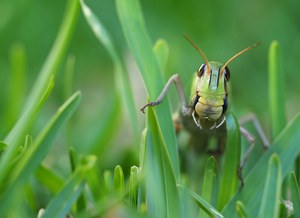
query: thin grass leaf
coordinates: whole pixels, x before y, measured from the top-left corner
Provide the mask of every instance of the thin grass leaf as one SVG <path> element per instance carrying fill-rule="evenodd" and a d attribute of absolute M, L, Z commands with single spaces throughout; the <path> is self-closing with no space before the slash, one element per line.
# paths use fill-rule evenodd
<path fill-rule="evenodd" d="M 231 112 L 226 115 L 227 141 L 224 155 L 223 174 L 222 172 L 220 192 L 218 199 L 218 209 L 221 210 L 234 194 L 236 192 L 238 185 L 237 169 L 239 165 L 240 161 L 241 145 L 240 131 L 238 123 L 236 119 Z"/>
<path fill-rule="evenodd" d="M 182 190 L 186 192 L 194 199 L 201 209 L 203 209 L 206 213 L 212 217 L 221 218 L 225 217 L 219 212 L 211 205 L 202 198 L 197 194 L 191 190 L 184 186 L 180 185 L 177 186 Z"/>
<path fill-rule="evenodd" d="M 158 39 L 155 44 L 153 50 L 154 53 L 157 61 L 160 67 L 161 72 L 164 74 L 166 74 L 167 65 L 169 54 L 169 47 L 166 41 L 162 39 Z"/>
<path fill-rule="evenodd" d="M 139 137 L 138 136 L 139 131 L 138 128 L 137 112 L 136 107 L 132 93 L 131 86 L 129 81 L 129 77 L 122 60 L 116 49 L 111 36 L 108 31 L 105 27 L 89 7 L 86 5 L 84 0 L 80 0 L 82 10 L 85 17 L 89 25 L 97 39 L 102 43 L 107 50 L 111 57 L 113 61 L 116 68 L 115 73 L 116 87 L 122 97 L 121 98 L 122 102 L 125 107 L 130 118 L 131 126 L 135 141 L 137 142 Z"/>
<path fill-rule="evenodd" d="M 280 48 L 278 41 L 273 41 L 270 46 L 269 51 L 268 71 L 269 85 L 269 107 L 271 119 L 271 127 L 272 137 L 274 140 L 286 125 L 285 100 L 285 82 L 283 69 Z"/>
<path fill-rule="evenodd" d="M 164 80 L 155 56 L 153 53 L 153 46 L 147 32 L 141 9 L 140 5 L 138 0 L 117 0 L 116 3 L 117 11 L 127 43 L 138 66 L 149 96 L 150 100 L 153 101 L 157 98 L 165 85 Z M 169 155 L 176 178 L 179 179 L 179 165 L 177 143 L 171 115 L 170 105 L 166 97 L 166 102 L 161 104 L 154 109 L 156 112 L 158 121 L 167 147 L 168 155 Z"/>
<path fill-rule="evenodd" d="M 13 197 L 16 192 L 24 183 L 34 172 L 38 165 L 40 164 L 47 154 L 57 133 L 68 118 L 72 115 L 79 105 L 81 95 L 79 91 L 72 96 L 60 107 L 52 118 L 45 127 L 39 134 L 36 139 L 33 145 L 28 148 L 28 149 L 20 159 L 13 169 L 11 173 L 9 178 L 6 178 L 7 185 L 5 186 L 6 183 L 2 183 L 1 191 L 4 193 L 1 197 L 1 202 L 6 202 L 0 205 L 0 216 L 3 216 L 8 208 L 7 203 L 9 203 L 9 199 Z"/>
<path fill-rule="evenodd" d="M 81 164 L 67 181 L 64 186 L 62 190 L 52 199 L 45 209 L 44 213 L 41 217 L 45 218 L 60 217 L 66 217 L 71 207 L 78 197 L 82 191 L 84 187 L 84 181 L 86 173 L 93 167 L 95 163 L 97 158 L 94 156 L 88 156 L 84 159 L 86 159 L 86 163 Z"/>
<path fill-rule="evenodd" d="M 42 165 L 39 165 L 35 173 L 35 177 L 39 183 L 46 187 L 46 188 L 54 194 L 58 193 L 58 191 L 62 188 L 64 184 L 64 180 L 57 175 L 50 169 Z"/>
<path fill-rule="evenodd" d="M 77 154 L 74 148 L 70 147 L 69 150 L 69 156 L 71 168 L 71 172 L 75 172 L 75 171 L 78 167 L 79 163 L 79 159 Z M 76 202 L 76 210 L 79 211 L 80 211 L 86 208 L 87 204 L 84 194 L 84 192 L 82 192 L 78 198 Z"/>
<path fill-rule="evenodd" d="M 143 171 L 145 177 L 146 187 L 146 193 L 148 214 L 152 217 L 163 217 L 174 218 L 179 217 L 179 197 L 176 185 L 176 181 L 169 157 L 167 154 L 166 146 L 164 141 L 155 116 L 152 108 L 149 108 L 148 113 L 148 122 L 145 151 L 145 165 Z"/>
<path fill-rule="evenodd" d="M 10 52 L 11 60 L 11 73 L 9 94 L 7 106 L 7 112 L 5 118 L 6 118 L 6 122 L 5 126 L 12 128 L 11 127 L 14 122 L 15 122 L 21 111 L 20 110 L 24 100 L 24 98 L 26 91 L 26 57 L 25 48 L 20 44 L 17 44 L 13 45 Z"/>
<path fill-rule="evenodd" d="M 212 156 L 208 158 L 206 162 L 203 180 L 201 192 L 201 196 L 206 202 L 211 203 L 213 192 L 214 183 L 216 178 L 216 168 L 217 164 L 216 159 Z M 200 210 L 199 213 L 199 217 L 204 217 L 202 218 L 209 217 L 209 216 L 207 213 L 202 210 Z"/>
<path fill-rule="evenodd" d="M 129 187 L 129 202 L 131 207 L 135 208 L 137 207 L 137 203 L 138 187 L 139 182 L 138 175 L 139 171 L 138 167 L 134 166 L 132 166 L 130 170 Z"/>
<path fill-rule="evenodd" d="M 268 161 L 272 154 L 276 153 L 279 157 L 282 165 L 282 179 L 292 170 L 294 162 L 300 151 L 299 140 L 300 142 L 300 136 L 299 132 L 300 126 L 300 112 L 295 117 L 284 129 L 279 135 L 276 139 L 273 144 L 262 156 L 254 166 L 245 179 L 245 184 L 242 190 L 235 195 L 225 207 L 222 212 L 225 217 L 236 217 L 235 213 L 235 209 L 236 201 L 239 200 L 243 202 L 248 209 L 250 217 L 257 217 L 257 209 L 260 205 L 260 202 L 256 199 L 261 199 L 264 188 L 264 183 L 266 178 L 268 163 Z"/>
<path fill-rule="evenodd" d="M 237 201 L 236 204 L 237 217 L 240 218 L 249 218 L 248 212 L 245 206 L 241 201 Z"/>
<path fill-rule="evenodd" d="M 281 166 L 279 157 L 275 154 L 273 154 L 269 159 L 267 176 L 266 180 L 263 194 L 258 218 L 269 218 L 278 217 L 279 213 L 279 210 L 281 190 L 282 177 L 281 176 Z"/>
<path fill-rule="evenodd" d="M 123 170 L 120 165 L 118 165 L 115 167 L 114 174 L 114 190 L 119 192 L 121 194 L 125 193 L 124 192 L 124 177 Z"/>
<path fill-rule="evenodd" d="M 296 179 L 296 177 L 294 173 L 292 171 L 289 176 L 290 190 L 291 195 L 291 199 L 293 204 L 294 217 L 296 218 L 300 218 L 300 191 L 298 183 Z"/>
<path fill-rule="evenodd" d="M 43 66 L 26 102 L 25 108 L 23 113 L 21 117 L 9 133 L 5 138 L 4 142 L 9 145 L 9 147 L 3 156 L 0 161 L 0 184 L 2 184 L 4 180 L 9 169 L 7 165 L 13 157 L 16 151 L 16 147 L 21 143 L 33 118 L 36 113 L 41 101 L 45 95 L 45 90 L 50 82 L 49 82 L 57 70 L 63 58 L 71 38 L 76 21 L 77 16 L 79 9 L 79 2 L 76 0 L 69 0 L 68 3 L 64 19 L 61 26 L 59 33 L 46 61 Z"/>

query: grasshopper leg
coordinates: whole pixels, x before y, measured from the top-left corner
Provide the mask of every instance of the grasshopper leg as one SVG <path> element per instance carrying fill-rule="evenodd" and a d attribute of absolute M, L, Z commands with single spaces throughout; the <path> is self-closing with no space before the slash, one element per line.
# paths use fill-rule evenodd
<path fill-rule="evenodd" d="M 238 168 L 238 176 L 241 182 L 241 186 L 242 188 L 244 184 L 243 180 L 242 171 L 245 165 L 247 160 L 251 153 L 254 147 L 256 140 L 256 139 L 248 130 L 241 126 L 249 122 L 252 122 L 258 134 L 258 135 L 262 142 L 264 149 L 270 148 L 269 147 L 270 144 L 262 129 L 260 124 L 255 115 L 251 114 L 250 114 L 244 117 L 239 120 L 240 128 L 241 135 L 249 142 L 249 147 L 245 153 L 242 159 Z"/>
<path fill-rule="evenodd" d="M 256 138 L 247 130 L 243 127 L 240 127 L 240 132 L 243 137 L 249 142 L 249 147 L 243 157 L 241 161 L 240 162 L 238 169 L 238 175 L 239 179 L 241 182 L 241 187 L 243 187 L 244 183 L 242 173 L 242 171 L 248 158 L 252 151 L 254 147 L 256 140 Z"/>
<path fill-rule="evenodd" d="M 144 110 L 149 106 L 154 106 L 160 104 L 163 100 L 169 90 L 172 83 L 174 83 L 178 92 L 181 104 L 181 110 L 183 114 L 185 114 L 189 113 L 189 109 L 187 106 L 186 102 L 186 98 L 182 82 L 178 74 L 174 74 L 174 75 L 170 77 L 170 78 L 166 84 L 162 91 L 158 97 L 156 101 L 151 102 L 143 106 L 140 110 L 144 113 Z"/>
<path fill-rule="evenodd" d="M 241 126 L 247 123 L 252 122 L 256 131 L 257 131 L 259 137 L 262 142 L 264 149 L 265 149 L 269 148 L 270 144 L 259 122 L 255 115 L 250 113 L 251 114 L 249 114 L 245 116 L 240 119 L 239 118 L 239 123 Z"/>

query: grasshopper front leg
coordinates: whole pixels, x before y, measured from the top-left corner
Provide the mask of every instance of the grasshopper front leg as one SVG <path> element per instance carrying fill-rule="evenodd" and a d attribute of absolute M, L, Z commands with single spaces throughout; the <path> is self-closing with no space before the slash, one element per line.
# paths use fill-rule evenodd
<path fill-rule="evenodd" d="M 151 102 L 143 106 L 140 110 L 144 113 L 144 110 L 149 106 L 154 106 L 160 104 L 163 100 L 169 90 L 170 87 L 172 83 L 174 83 L 178 93 L 180 99 L 181 105 L 181 110 L 183 114 L 188 114 L 190 110 L 186 103 L 186 98 L 182 82 L 178 74 L 174 74 L 174 75 L 170 77 L 170 78 L 164 87 L 162 91 L 156 101 Z"/>

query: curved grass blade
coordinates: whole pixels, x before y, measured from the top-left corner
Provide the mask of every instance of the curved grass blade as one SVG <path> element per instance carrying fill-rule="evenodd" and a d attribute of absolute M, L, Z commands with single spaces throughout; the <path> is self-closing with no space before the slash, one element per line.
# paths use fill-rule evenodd
<path fill-rule="evenodd" d="M 12 125 L 16 120 L 19 115 L 22 104 L 23 103 L 26 91 L 26 55 L 24 46 L 20 44 L 15 44 L 11 49 L 10 54 L 11 58 L 11 76 L 10 81 L 9 97 L 6 99 L 8 100 L 7 107 L 7 112 L 5 117 L 7 122 L 4 126 L 11 127 Z"/>
<path fill-rule="evenodd" d="M 63 187 L 64 181 L 64 180 L 57 175 L 51 170 L 42 165 L 40 165 L 37 169 L 35 173 L 35 176 L 39 183 L 46 187 L 47 187 L 48 190 L 55 194 L 56 193 Z"/>
<path fill-rule="evenodd" d="M 41 217 L 43 218 L 62 217 L 66 217 L 71 207 L 76 200 L 78 198 L 84 187 L 85 181 L 84 183 L 85 176 L 88 172 L 91 168 L 92 169 L 96 161 L 96 157 L 94 156 L 89 156 L 85 158 L 87 162 L 81 165 L 79 165 L 75 172 L 72 175 L 67 181 L 62 189 L 49 203 Z"/>
<path fill-rule="evenodd" d="M 124 177 L 123 170 L 120 165 L 118 165 L 115 167 L 114 174 L 114 190 L 118 192 L 119 192 L 122 196 L 124 192 Z"/>
<path fill-rule="evenodd" d="M 212 156 L 208 158 L 208 159 L 206 162 L 203 180 L 201 196 L 206 202 L 211 203 L 212 199 L 214 185 L 216 177 L 216 173 L 217 169 L 216 168 L 217 164 L 216 159 Z M 207 213 L 202 210 L 200 210 L 199 213 L 199 217 L 204 217 L 202 218 L 209 217 L 209 216 Z"/>
<path fill-rule="evenodd" d="M 290 188 L 291 198 L 293 205 L 294 216 L 295 218 L 299 218 L 300 216 L 300 191 L 298 183 L 296 179 L 296 177 L 294 173 L 292 173 L 294 172 L 290 173 L 289 178 Z"/>
<path fill-rule="evenodd" d="M 221 210 L 234 194 L 236 191 L 238 186 L 238 182 L 237 171 L 240 161 L 241 145 L 240 131 L 238 123 L 236 119 L 231 112 L 226 115 L 227 141 L 224 156 L 224 164 L 223 171 L 221 179 L 221 183 L 220 192 L 218 199 L 218 209 Z"/>
<path fill-rule="evenodd" d="M 134 166 L 132 166 L 130 171 L 129 186 L 129 202 L 131 207 L 136 208 L 137 206 L 137 201 L 139 179 L 138 173 L 139 175 L 139 171 L 138 167 Z"/>
<path fill-rule="evenodd" d="M 236 217 L 235 213 L 236 201 L 239 200 L 243 202 L 248 209 L 250 217 L 257 217 L 257 209 L 260 205 L 260 202 L 256 199 L 261 199 L 264 187 L 264 184 L 267 172 L 268 161 L 272 154 L 275 153 L 279 156 L 282 166 L 282 179 L 292 170 L 294 162 L 300 151 L 299 140 L 300 142 L 300 136 L 299 132 L 300 126 L 300 113 L 298 113 L 294 119 L 289 123 L 279 135 L 276 139 L 273 144 L 262 156 L 249 173 L 245 179 L 245 185 L 242 190 L 235 195 L 225 207 L 222 212 L 224 216 L 229 217 Z"/>
<path fill-rule="evenodd" d="M 3 216 L 8 208 L 7 203 L 10 203 L 9 199 L 13 197 L 16 192 L 26 181 L 34 172 L 34 171 L 41 162 L 44 159 L 48 152 L 56 135 L 62 126 L 68 118 L 72 115 L 79 105 L 81 95 L 79 91 L 72 96 L 60 107 L 52 118 L 45 127 L 39 134 L 36 139 L 33 145 L 28 148 L 26 152 L 22 156 L 18 162 L 14 167 L 11 173 L 9 178 L 6 178 L 7 182 L 6 186 L 2 183 L 1 191 L 3 192 L 1 199 L 2 204 L 0 204 L 0 216 Z"/>
<path fill-rule="evenodd" d="M 107 50 L 111 57 L 114 63 L 116 68 L 115 73 L 116 86 L 119 92 L 122 97 L 121 99 L 123 103 L 127 109 L 128 114 L 130 118 L 132 131 L 136 142 L 135 144 L 137 144 L 139 136 L 138 135 L 139 132 L 138 127 L 137 112 L 134 100 L 132 93 L 131 86 L 129 81 L 129 77 L 122 60 L 116 49 L 111 36 L 105 27 L 89 7 L 86 5 L 84 0 L 80 0 L 82 10 L 85 17 L 88 23 L 94 34 L 97 38 L 104 46 Z"/>
<path fill-rule="evenodd" d="M 280 48 L 278 41 L 273 41 L 270 46 L 269 51 L 268 69 L 269 87 L 269 103 L 271 119 L 271 127 L 272 137 L 274 140 L 286 125 L 285 100 L 285 86 L 284 82 L 285 82 L 283 69 Z"/>
<path fill-rule="evenodd" d="M 180 185 L 178 185 L 179 188 L 184 191 L 188 193 L 196 202 L 206 213 L 212 217 L 221 218 L 225 217 L 219 212 L 211 205 L 202 198 L 197 194 L 191 190 L 184 186 Z"/>
<path fill-rule="evenodd" d="M 145 178 L 146 186 L 146 190 L 147 206 L 148 212 L 151 217 L 163 217 L 174 218 L 179 217 L 179 197 L 177 189 L 175 176 L 173 171 L 169 157 L 167 154 L 166 146 L 162 136 L 161 130 L 160 130 L 154 113 L 152 108 L 149 108 L 148 113 L 148 124 L 146 140 L 145 153 L 144 167 L 143 171 Z"/>
<path fill-rule="evenodd" d="M 32 119 L 36 113 L 41 101 L 44 96 L 44 91 L 50 82 L 52 77 L 55 73 L 60 65 L 72 35 L 76 20 L 79 9 L 79 2 L 76 0 L 69 0 L 68 3 L 64 19 L 57 37 L 55 42 L 47 59 L 43 66 L 35 83 L 26 102 L 25 108 L 23 113 L 21 117 L 9 133 L 5 138 L 4 142 L 9 145 L 9 147 L 3 156 L 0 161 L 0 185 L 3 182 L 9 169 L 8 169 L 7 165 L 13 157 L 16 151 L 16 147 L 21 143 L 26 133 L 27 129 L 32 121 Z"/>
<path fill-rule="evenodd" d="M 245 206 L 241 201 L 237 201 L 236 204 L 236 209 L 238 216 L 238 218 L 249 218 L 248 212 Z"/>
<path fill-rule="evenodd" d="M 158 97 L 165 84 L 159 65 L 153 52 L 153 46 L 146 29 L 140 5 L 138 0 L 117 0 L 116 3 L 117 11 L 127 43 L 138 66 L 149 96 L 152 101 Z M 167 147 L 168 155 L 169 155 L 176 178 L 179 179 L 179 165 L 177 145 L 171 114 L 170 106 L 167 99 L 167 102 L 161 104 L 154 109 L 156 113 L 158 121 L 160 127 Z"/>
<path fill-rule="evenodd" d="M 155 44 L 153 50 L 154 53 L 158 64 L 159 64 L 161 72 L 164 74 L 166 73 L 167 64 L 168 60 L 169 53 L 169 49 L 168 45 L 166 41 L 162 39 L 158 39 Z"/>
<path fill-rule="evenodd" d="M 282 181 L 281 172 L 281 166 L 279 157 L 275 154 L 274 154 L 270 157 L 268 165 L 268 171 L 266 180 L 263 194 L 258 218 L 267 218 L 278 217 L 279 213 L 279 207 L 281 191 L 281 185 Z"/>

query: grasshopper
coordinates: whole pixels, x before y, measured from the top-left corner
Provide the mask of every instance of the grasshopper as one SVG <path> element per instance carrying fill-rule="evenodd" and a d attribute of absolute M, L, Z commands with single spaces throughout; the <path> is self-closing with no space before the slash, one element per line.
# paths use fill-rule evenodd
<path fill-rule="evenodd" d="M 175 126 L 178 130 L 182 125 L 192 136 L 192 138 L 198 152 L 206 152 L 209 136 L 215 136 L 217 140 L 217 150 L 213 152 L 216 155 L 221 155 L 225 149 L 226 141 L 226 114 L 229 104 L 229 88 L 230 72 L 228 66 L 229 63 L 242 54 L 250 50 L 258 45 L 258 43 L 252 45 L 244 49 L 233 56 L 224 64 L 218 63 L 220 62 L 209 61 L 200 48 L 186 35 L 183 35 L 200 54 L 204 60 L 195 74 L 193 80 L 189 105 L 187 102 L 184 90 L 183 84 L 178 74 L 174 74 L 168 81 L 156 101 L 151 102 L 145 105 L 141 109 L 142 113 L 148 107 L 160 104 L 163 100 L 170 88 L 171 84 L 175 84 L 179 97 L 181 105 L 180 120 L 175 121 Z M 239 178 L 241 182 L 241 186 L 243 186 L 242 170 L 255 144 L 256 138 L 246 129 L 242 125 L 248 122 L 253 122 L 255 128 L 263 144 L 264 148 L 268 148 L 269 143 L 258 121 L 254 115 L 250 115 L 245 117 L 239 121 L 241 134 L 249 143 L 249 147 L 240 162 L 237 172 Z"/>

